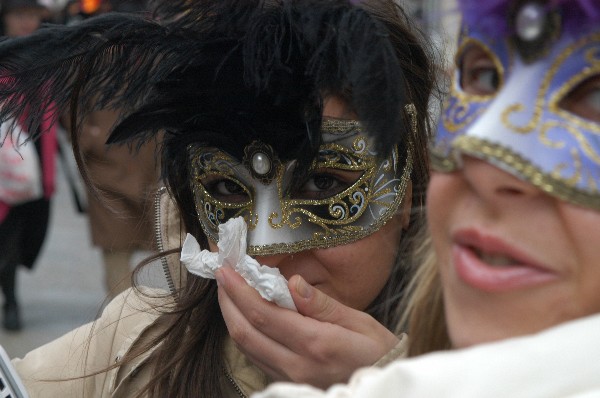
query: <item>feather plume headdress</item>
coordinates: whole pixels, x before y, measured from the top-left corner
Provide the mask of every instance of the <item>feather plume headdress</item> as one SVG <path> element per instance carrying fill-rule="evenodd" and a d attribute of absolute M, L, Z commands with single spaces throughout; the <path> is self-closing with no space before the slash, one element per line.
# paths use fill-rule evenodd
<path fill-rule="evenodd" d="M 79 123 L 91 111 L 102 108 L 114 108 L 120 110 L 121 118 L 109 139 L 109 143 L 142 142 L 162 130 L 183 140 L 218 139 L 233 151 L 244 146 L 237 142 L 242 135 L 249 139 L 266 138 L 284 156 L 308 159 L 318 147 L 322 94 L 351 92 L 351 105 L 366 128 L 379 137 L 379 148 L 388 148 L 402 138 L 390 131 L 408 131 L 406 118 L 402 111 L 406 98 L 404 76 L 387 33 L 380 23 L 361 8 L 347 1 L 246 1 L 228 0 L 191 2 L 183 1 L 166 1 L 156 9 L 161 21 L 125 14 L 109 14 L 93 18 L 74 26 L 47 26 L 28 37 L 0 42 L 0 121 L 25 115 L 25 127 L 30 131 L 36 132 L 44 114 L 41 110 L 51 105 L 53 117 L 57 117 L 69 109 L 75 110 L 73 122 Z"/>

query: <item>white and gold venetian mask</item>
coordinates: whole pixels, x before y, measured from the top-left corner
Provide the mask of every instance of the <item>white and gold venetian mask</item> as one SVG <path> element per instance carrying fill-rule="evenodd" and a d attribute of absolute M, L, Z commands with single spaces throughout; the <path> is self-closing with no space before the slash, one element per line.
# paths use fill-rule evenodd
<path fill-rule="evenodd" d="M 218 226 L 233 217 L 243 216 L 248 225 L 248 255 L 269 255 L 279 253 L 292 253 L 309 249 L 333 247 L 360 239 L 378 230 L 397 212 L 405 196 L 412 169 L 412 157 L 409 144 L 407 153 L 400 154 L 394 149 L 388 157 L 380 157 L 374 150 L 375 144 L 357 120 L 325 118 L 321 128 L 322 144 L 306 178 L 299 184 L 294 182 L 296 161 L 281 162 L 270 145 L 256 140 L 245 148 L 243 159 L 236 159 L 220 149 L 193 144 L 188 147 L 193 177 L 193 190 L 198 215 L 203 229 L 208 238 L 214 242 L 218 241 Z M 409 105 L 411 119 L 415 120 L 414 106 Z"/>

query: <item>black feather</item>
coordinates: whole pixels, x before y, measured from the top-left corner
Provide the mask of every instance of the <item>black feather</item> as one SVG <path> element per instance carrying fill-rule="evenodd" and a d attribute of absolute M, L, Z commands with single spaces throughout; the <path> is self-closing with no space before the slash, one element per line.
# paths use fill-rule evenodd
<path fill-rule="evenodd" d="M 12 117 L 24 118 L 27 131 L 36 131 L 48 105 L 52 104 L 54 118 L 70 109 L 76 111 L 76 124 L 91 111 L 102 108 L 114 108 L 120 110 L 122 123 L 116 127 L 108 143 L 117 143 L 148 139 L 163 129 L 175 137 L 189 136 L 184 140 L 218 140 L 237 143 L 237 150 L 252 139 L 260 139 L 273 145 L 282 158 L 298 157 L 307 165 L 318 147 L 322 95 L 347 93 L 353 109 L 366 127 L 378 137 L 379 147 L 387 150 L 404 138 L 402 132 L 408 131 L 401 112 L 407 97 L 403 72 L 385 27 L 365 10 L 345 0 L 264 1 L 212 0 L 162 2 L 157 9 L 158 22 L 134 15 L 110 14 L 90 19 L 76 26 L 46 26 L 29 37 L 0 42 L 0 122 Z"/>

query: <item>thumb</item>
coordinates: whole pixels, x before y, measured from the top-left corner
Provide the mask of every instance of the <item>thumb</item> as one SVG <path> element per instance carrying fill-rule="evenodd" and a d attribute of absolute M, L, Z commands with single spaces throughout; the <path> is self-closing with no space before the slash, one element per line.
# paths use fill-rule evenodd
<path fill-rule="evenodd" d="M 322 322 L 327 322 L 339 325 L 352 330 L 357 325 L 353 325 L 356 316 L 361 316 L 363 313 L 346 306 L 309 284 L 300 275 L 295 275 L 290 278 L 288 285 L 293 299 L 299 313 L 306 316 Z"/>

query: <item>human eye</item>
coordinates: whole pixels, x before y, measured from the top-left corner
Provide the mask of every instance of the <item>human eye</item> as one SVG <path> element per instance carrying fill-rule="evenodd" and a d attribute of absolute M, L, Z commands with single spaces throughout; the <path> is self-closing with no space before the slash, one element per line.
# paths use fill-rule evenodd
<path fill-rule="evenodd" d="M 316 200 L 328 198 L 342 192 L 348 188 L 360 178 L 362 172 L 349 171 L 334 169 L 319 169 L 312 172 L 302 185 L 292 197 L 299 199 L 312 199 Z"/>
<path fill-rule="evenodd" d="M 567 94 L 559 103 L 559 107 L 571 113 L 596 123 L 600 123 L 600 75 L 589 78 L 583 81 Z"/>
<path fill-rule="evenodd" d="M 202 179 L 202 184 L 210 195 L 219 201 L 231 203 L 243 203 L 249 201 L 249 195 L 247 190 L 238 182 L 230 178 L 219 176 L 210 176 Z"/>
<path fill-rule="evenodd" d="M 462 56 L 459 68 L 460 70 L 460 83 L 462 90 L 469 94 L 478 95 L 490 95 L 496 93 L 500 85 L 500 73 L 494 61 L 489 54 L 478 45 L 474 44 L 467 48 Z"/>

